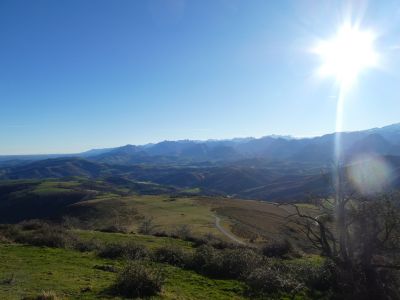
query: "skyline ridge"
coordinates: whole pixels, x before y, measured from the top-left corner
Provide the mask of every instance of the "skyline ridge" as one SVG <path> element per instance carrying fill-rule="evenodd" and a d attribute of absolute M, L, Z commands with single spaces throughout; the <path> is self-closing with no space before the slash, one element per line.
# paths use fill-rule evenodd
<path fill-rule="evenodd" d="M 363 129 L 351 131 L 333 132 L 329 132 L 324 134 L 312 136 L 304 137 L 299 137 L 291 135 L 279 135 L 275 134 L 265 135 L 258 137 L 253 136 L 241 137 L 237 137 L 221 139 L 185 139 L 169 140 L 167 139 L 156 142 L 151 143 L 137 144 L 129 143 L 122 145 L 111 147 L 100 147 L 92 148 L 78 152 L 50 153 L 35 153 L 13 154 L 1 154 L 0 152 L 0 157 L 7 157 L 30 156 L 39 156 L 54 155 L 61 156 L 78 155 L 88 153 L 92 151 L 104 151 L 116 149 L 129 146 L 139 147 L 143 147 L 156 145 L 165 142 L 186 142 L 184 141 L 204 143 L 209 142 L 218 142 L 240 140 L 245 140 L 269 138 L 274 138 L 278 139 L 281 138 L 291 140 L 311 139 L 318 138 L 339 133 L 352 133 L 369 131 L 376 130 L 386 129 L 392 127 L 400 127 L 400 121 L 395 123 L 390 124 L 383 126 Z"/>

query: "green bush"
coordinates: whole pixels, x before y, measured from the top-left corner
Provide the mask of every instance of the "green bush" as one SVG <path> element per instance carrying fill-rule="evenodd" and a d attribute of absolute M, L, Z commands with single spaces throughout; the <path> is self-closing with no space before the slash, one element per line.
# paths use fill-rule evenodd
<path fill-rule="evenodd" d="M 99 231 L 103 232 L 112 233 L 127 233 L 127 229 L 121 226 L 111 225 L 109 226 L 100 228 Z"/>
<path fill-rule="evenodd" d="M 5 237 L 7 239 L 13 241 L 15 241 L 17 237 L 19 237 L 22 233 L 21 229 L 18 226 L 14 225 L 4 224 L 0 224 L 0 231 L 1 235 Z"/>
<path fill-rule="evenodd" d="M 245 280 L 250 289 L 252 293 L 257 294 L 294 293 L 304 288 L 303 284 L 295 278 L 295 276 L 286 270 L 280 269 L 275 266 L 265 266 L 256 269 L 251 272 L 250 273 Z"/>
<path fill-rule="evenodd" d="M 4 234 L 0 232 L 0 243 L 9 243 L 10 241 L 9 237 L 8 239 L 5 235 L 2 235 Z"/>
<path fill-rule="evenodd" d="M 182 267 L 186 266 L 188 265 L 191 258 L 191 254 L 179 247 L 173 246 L 165 246 L 155 250 L 154 255 L 156 261 L 170 264 L 175 266 Z"/>
<path fill-rule="evenodd" d="M 142 259 L 146 259 L 150 257 L 150 253 L 148 249 L 144 246 L 133 242 L 128 242 L 123 244 L 123 254 L 125 258 L 135 260 Z"/>
<path fill-rule="evenodd" d="M 146 247 L 142 245 L 137 244 L 133 242 L 129 242 L 125 243 L 109 243 L 102 246 L 98 253 L 100 257 L 113 259 L 120 258 L 124 258 L 136 260 L 139 259 L 144 259 L 149 257 L 150 253 Z"/>
<path fill-rule="evenodd" d="M 73 248 L 78 251 L 83 252 L 98 251 L 103 248 L 103 243 L 101 240 L 93 239 L 88 240 L 76 239 L 73 244 Z"/>
<path fill-rule="evenodd" d="M 59 248 L 66 248 L 72 245 L 76 238 L 71 233 L 67 231 L 62 227 L 56 225 L 52 225 L 43 223 L 42 227 L 37 230 L 33 230 L 25 232 L 20 231 L 14 238 L 15 242 L 27 244 L 35 246 L 43 246 Z"/>
<path fill-rule="evenodd" d="M 118 275 L 115 283 L 113 288 L 116 293 L 125 297 L 129 297 L 133 298 L 138 297 L 145 297 L 154 295 L 161 291 L 163 284 L 164 280 L 163 276 L 159 270 L 144 263 L 140 261 L 136 261 L 134 262 L 130 262 Z"/>
<path fill-rule="evenodd" d="M 95 265 L 94 268 L 100 270 L 107 272 L 111 272 L 113 273 L 117 272 L 117 268 L 115 266 L 111 265 Z"/>
<path fill-rule="evenodd" d="M 114 243 L 108 243 L 104 245 L 103 246 L 98 252 L 98 256 L 102 257 L 103 258 L 109 258 L 111 259 L 120 258 L 124 256 L 124 248 L 122 244 Z"/>
<path fill-rule="evenodd" d="M 189 267 L 201 273 L 209 275 L 221 275 L 222 262 L 220 252 L 216 250 L 216 249 L 209 245 L 204 245 L 197 247 L 192 260 L 189 265 Z"/>
<path fill-rule="evenodd" d="M 264 246 L 262 250 L 263 254 L 268 257 L 277 257 L 281 258 L 288 257 L 291 252 L 293 251 L 293 247 L 289 241 L 287 240 L 274 240 L 269 242 L 265 245 Z"/>
<path fill-rule="evenodd" d="M 175 235 L 179 238 L 185 240 L 190 240 L 192 237 L 193 236 L 191 228 L 188 224 L 184 224 L 179 226 L 178 226 L 175 231 Z"/>
<path fill-rule="evenodd" d="M 35 298 L 38 300 L 55 300 L 60 299 L 54 291 L 44 291 L 37 297 Z"/>
<path fill-rule="evenodd" d="M 297 278 L 301 279 L 307 287 L 313 290 L 326 291 L 332 288 L 336 281 L 335 277 L 336 269 L 333 262 L 329 260 L 325 260 L 322 265 L 316 265 L 312 263 L 303 263 L 300 265 L 292 266 L 292 272 L 296 274 Z"/>
<path fill-rule="evenodd" d="M 56 300 L 60 299 L 54 291 L 42 291 L 38 296 L 32 297 L 23 297 L 22 300 Z"/>
<path fill-rule="evenodd" d="M 263 257 L 251 249 L 247 248 L 237 248 L 235 249 L 226 249 L 221 252 L 221 259 L 222 263 L 221 268 L 221 275 L 225 277 L 234 278 L 243 278 L 247 276 L 250 272 L 261 265 L 263 261 Z"/>
<path fill-rule="evenodd" d="M 49 224 L 41 220 L 36 219 L 32 219 L 30 220 L 26 220 L 19 223 L 20 226 L 22 230 L 37 230 L 42 228 L 48 225 Z"/>

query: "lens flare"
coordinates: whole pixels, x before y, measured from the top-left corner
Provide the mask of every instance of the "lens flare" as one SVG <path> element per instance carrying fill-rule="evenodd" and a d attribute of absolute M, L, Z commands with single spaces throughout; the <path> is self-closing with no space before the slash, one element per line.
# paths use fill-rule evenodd
<path fill-rule="evenodd" d="M 381 157 L 377 156 L 363 155 L 354 159 L 347 169 L 347 176 L 350 182 L 355 189 L 361 194 L 366 196 L 375 194 L 380 193 L 384 191 L 389 187 L 393 179 L 393 171 L 394 171 L 389 163 Z"/>
<path fill-rule="evenodd" d="M 322 64 L 318 71 L 321 76 L 334 76 L 341 86 L 341 88 L 347 87 L 355 81 L 361 71 L 367 68 L 376 66 L 378 62 L 378 56 L 374 48 L 375 35 L 370 31 L 361 31 L 355 26 L 348 23 L 340 27 L 336 36 L 331 39 L 322 41 L 314 48 L 314 52 L 321 57 Z"/>

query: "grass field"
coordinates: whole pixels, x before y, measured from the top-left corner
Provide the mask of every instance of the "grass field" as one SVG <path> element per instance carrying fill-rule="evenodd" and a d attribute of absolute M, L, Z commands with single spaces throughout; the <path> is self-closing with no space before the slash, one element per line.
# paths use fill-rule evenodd
<path fill-rule="evenodd" d="M 141 222 L 145 218 L 151 218 L 155 227 L 155 231 L 171 233 L 177 230 L 181 226 L 189 226 L 190 230 L 196 235 L 203 235 L 209 233 L 221 238 L 228 240 L 228 238 L 217 229 L 215 225 L 215 215 L 221 216 L 221 225 L 229 231 L 246 241 L 259 242 L 263 242 L 281 235 L 286 230 L 284 217 L 288 215 L 289 207 L 280 207 L 273 204 L 264 202 L 247 200 L 245 201 L 226 198 L 214 197 L 173 197 L 160 195 L 158 196 L 130 196 L 123 198 L 114 199 L 113 201 L 122 201 L 125 207 L 124 212 L 131 210 L 135 210 L 136 215 L 127 216 L 125 212 L 121 214 L 121 219 L 130 220 L 125 222 L 130 231 L 137 232 Z"/>
<path fill-rule="evenodd" d="M 151 249 L 159 248 L 160 247 L 170 245 L 178 246 L 187 249 L 192 248 L 192 243 L 180 239 L 176 239 L 168 237 L 159 237 L 148 235 L 133 234 L 115 233 L 111 233 L 95 231 L 81 230 L 74 230 L 73 232 L 77 234 L 81 238 L 84 240 L 97 240 L 108 243 L 119 243 L 131 241 L 141 244 Z"/>
<path fill-rule="evenodd" d="M 115 279 L 115 273 L 99 270 L 95 266 L 108 265 L 113 265 L 119 268 L 123 265 L 123 261 L 102 259 L 91 253 L 82 253 L 71 250 L 35 247 L 12 244 L 0 244 L 0 299 L 20 299 L 24 297 L 36 297 L 43 291 L 53 291 L 63 299 L 123 299 L 108 294 L 107 291 Z M 181 269 L 167 265 L 158 264 L 167 277 L 165 286 L 161 294 L 150 299 L 243 299 L 244 285 L 234 280 L 218 280 L 208 278 L 191 271 Z"/>
<path fill-rule="evenodd" d="M 141 196 L 139 197 L 132 197 L 131 202 L 137 210 L 139 214 L 145 217 L 152 218 L 155 226 L 155 230 L 160 231 L 173 232 L 183 225 L 188 225 L 193 233 L 198 234 L 212 233 L 216 235 L 220 235 L 219 231 L 215 228 L 215 218 L 210 206 L 206 205 L 202 205 L 193 199 L 184 197 L 154 196 Z"/>
<path fill-rule="evenodd" d="M 229 237 L 216 227 L 216 215 L 221 219 L 221 225 L 228 232 L 232 233 L 247 243 L 251 242 L 262 243 L 277 236 L 288 235 L 284 226 L 284 219 L 291 207 L 279 207 L 271 203 L 247 200 L 238 200 L 220 197 L 152 195 L 139 195 L 120 189 L 105 182 L 91 181 L 80 179 L 74 179 L 69 181 L 52 180 L 36 181 L 9 181 L 8 185 L 0 186 L 4 191 L 4 199 L 0 204 L 0 209 L 4 207 L 0 215 L 4 222 L 15 222 L 25 219 L 44 218 L 53 219 L 58 222 L 64 221 L 76 228 L 109 231 L 138 232 L 144 220 L 151 219 L 153 231 L 169 234 L 175 234 L 184 226 L 196 237 L 211 234 L 222 239 L 229 241 Z M 5 213 L 6 208 L 11 212 Z"/>
<path fill-rule="evenodd" d="M 263 242 L 281 235 L 285 232 L 285 218 L 288 214 L 288 208 L 284 206 L 278 206 L 270 203 L 250 200 L 239 200 L 226 198 L 204 197 L 197 197 L 196 202 L 201 205 L 209 206 L 214 213 L 223 217 L 225 226 L 237 236 L 247 241 L 251 240 L 255 242 Z"/>

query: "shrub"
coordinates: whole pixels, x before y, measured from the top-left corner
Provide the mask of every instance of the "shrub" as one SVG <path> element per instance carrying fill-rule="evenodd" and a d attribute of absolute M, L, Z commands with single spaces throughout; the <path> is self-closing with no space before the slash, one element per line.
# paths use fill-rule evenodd
<path fill-rule="evenodd" d="M 103 246 L 99 251 L 97 255 L 103 258 L 108 258 L 113 259 L 123 257 L 124 253 L 124 248 L 122 244 L 114 243 L 108 243 L 104 245 Z"/>
<path fill-rule="evenodd" d="M 26 232 L 20 232 L 14 239 L 16 242 L 29 244 L 35 246 L 43 246 L 61 248 L 66 248 L 72 245 L 75 238 L 72 234 L 68 232 L 63 228 L 59 226 L 55 225 L 51 225 L 44 223 L 40 229 L 32 231 Z"/>
<path fill-rule="evenodd" d="M 166 246 L 156 249 L 154 254 L 156 261 L 170 264 L 176 266 L 183 267 L 187 265 L 188 265 L 190 258 L 190 254 L 181 248 L 180 247 L 172 246 Z"/>
<path fill-rule="evenodd" d="M 117 268 L 115 266 L 111 265 L 95 265 L 94 268 L 100 270 L 107 272 L 111 272 L 113 273 L 117 272 Z"/>
<path fill-rule="evenodd" d="M 37 230 L 42 228 L 48 225 L 49 224 L 41 220 L 36 219 L 32 219 L 30 220 L 26 220 L 19 223 L 20 226 L 22 230 Z"/>
<path fill-rule="evenodd" d="M 133 242 L 128 242 L 123 245 L 124 252 L 123 254 L 125 258 L 136 260 L 149 258 L 150 254 L 149 250 L 144 246 Z"/>
<path fill-rule="evenodd" d="M 59 299 L 59 298 L 55 292 L 53 291 L 44 291 L 35 299 L 40 300 L 55 300 Z"/>
<path fill-rule="evenodd" d="M 301 279 L 305 284 L 309 288 L 314 290 L 326 291 L 332 288 L 336 281 L 335 274 L 337 271 L 335 267 L 333 262 L 329 260 L 325 260 L 322 265 L 317 265 L 310 263 L 303 263 L 297 266 L 292 266 L 293 270 L 292 272 L 296 274 L 297 278 Z"/>
<path fill-rule="evenodd" d="M 127 233 L 127 229 L 121 226 L 114 225 L 110 225 L 110 226 L 100 228 L 99 231 L 103 232 L 112 233 Z"/>
<path fill-rule="evenodd" d="M 84 229 L 85 227 L 85 223 L 78 218 L 69 216 L 64 216 L 62 219 L 62 225 L 67 228 L 70 229 L 74 229 L 79 228 Z"/>
<path fill-rule="evenodd" d="M 103 246 L 103 242 L 99 240 L 95 239 L 86 240 L 78 239 L 74 241 L 73 248 L 81 252 L 85 252 L 96 251 L 100 250 Z"/>
<path fill-rule="evenodd" d="M 277 257 L 281 258 L 286 257 L 292 252 L 293 248 L 291 244 L 288 240 L 273 240 L 275 241 L 271 241 L 265 245 L 264 246 L 262 250 L 263 254 L 268 257 Z"/>
<path fill-rule="evenodd" d="M 151 296 L 156 294 L 161 291 L 164 280 L 162 275 L 160 271 L 142 262 L 137 261 L 135 262 L 130 262 L 118 275 L 114 287 L 115 292 L 122 296 L 135 298 L 136 297 L 142 297 Z"/>
<path fill-rule="evenodd" d="M 175 231 L 175 234 L 177 237 L 182 239 L 185 240 L 192 238 L 193 234 L 192 235 L 192 231 L 189 225 L 187 224 L 182 224 L 177 227 Z"/>
<path fill-rule="evenodd" d="M 197 247 L 192 260 L 189 267 L 201 273 L 211 275 L 217 275 L 221 274 L 221 269 L 222 265 L 220 253 L 211 246 L 209 245 L 204 245 Z"/>
<path fill-rule="evenodd" d="M 208 244 L 213 246 L 214 248 L 219 249 L 223 249 L 230 248 L 232 249 L 237 247 L 237 245 L 227 241 L 223 240 L 220 238 L 210 233 L 208 233 L 201 239 L 204 241 L 203 244 Z"/>
<path fill-rule="evenodd" d="M 262 264 L 263 260 L 262 256 L 257 253 L 251 249 L 245 248 L 238 248 L 236 249 L 226 249 L 222 251 L 222 258 L 221 256 L 222 264 L 221 269 L 222 275 L 231 278 L 243 278 L 247 276 L 251 271 L 258 267 Z"/>
<path fill-rule="evenodd" d="M 12 285 L 16 283 L 16 278 L 14 273 L 9 275 L 5 278 L 0 280 L 0 284 L 7 285 Z"/>
<path fill-rule="evenodd" d="M 153 231 L 152 235 L 158 237 L 170 237 L 170 236 L 167 232 L 163 231 Z"/>
<path fill-rule="evenodd" d="M 7 243 L 11 242 L 10 239 L 5 236 L 0 232 L 0 243 Z"/>
<path fill-rule="evenodd" d="M 19 237 L 22 233 L 20 228 L 15 225 L 1 224 L 0 225 L 0 232 L 3 237 L 4 235 L 4 238 L 13 241 L 15 241 L 17 237 Z"/>
<path fill-rule="evenodd" d="M 249 274 L 245 280 L 250 289 L 252 293 L 257 294 L 268 294 L 285 292 L 286 293 L 294 293 L 299 290 L 303 288 L 303 286 L 291 273 L 286 270 L 279 269 L 275 266 L 265 266 L 254 270 Z"/>
<path fill-rule="evenodd" d="M 129 242 L 125 243 L 112 243 L 106 244 L 99 250 L 98 254 L 100 257 L 113 259 L 117 258 L 121 258 L 123 257 L 129 259 L 142 259 L 149 258 L 150 254 L 146 247 L 142 245 L 137 244 L 133 242 Z"/>
<path fill-rule="evenodd" d="M 139 227 L 138 231 L 142 234 L 151 234 L 154 230 L 155 227 L 154 222 L 152 217 L 145 217 Z"/>

